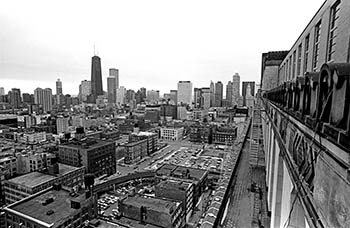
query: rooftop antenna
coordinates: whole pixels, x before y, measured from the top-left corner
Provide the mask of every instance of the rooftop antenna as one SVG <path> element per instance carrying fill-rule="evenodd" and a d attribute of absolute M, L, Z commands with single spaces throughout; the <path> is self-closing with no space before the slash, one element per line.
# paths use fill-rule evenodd
<path fill-rule="evenodd" d="M 95 43 L 93 46 L 94 52 L 94 56 L 96 56 Z"/>

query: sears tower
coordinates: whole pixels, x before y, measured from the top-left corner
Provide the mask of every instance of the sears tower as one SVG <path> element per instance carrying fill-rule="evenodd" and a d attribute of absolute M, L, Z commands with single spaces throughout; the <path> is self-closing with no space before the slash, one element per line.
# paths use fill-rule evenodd
<path fill-rule="evenodd" d="M 91 77 L 91 95 L 93 95 L 93 98 L 96 99 L 99 95 L 103 95 L 102 80 L 101 62 L 100 57 L 99 57 L 95 55 L 95 56 L 92 57 Z"/>

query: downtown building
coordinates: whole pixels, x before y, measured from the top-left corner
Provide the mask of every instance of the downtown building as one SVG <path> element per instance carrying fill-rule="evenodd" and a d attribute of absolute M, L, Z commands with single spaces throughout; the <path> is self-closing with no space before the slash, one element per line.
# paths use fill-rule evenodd
<path fill-rule="evenodd" d="M 246 104 L 250 102 L 247 102 L 247 97 L 250 98 L 255 96 L 255 82 L 253 81 L 243 81 L 242 84 L 242 94 L 243 102 L 243 106 L 249 106 Z"/>
<path fill-rule="evenodd" d="M 52 109 L 52 90 L 49 88 L 41 89 L 43 88 L 36 88 L 34 91 L 34 100 L 35 104 L 39 106 L 40 113 L 46 113 L 51 111 Z"/>
<path fill-rule="evenodd" d="M 349 213 L 350 209 L 350 165 L 349 161 L 350 123 L 349 113 L 350 107 L 349 97 L 350 67 L 349 61 L 350 51 L 350 2 L 345 0 L 327 0 L 316 13 L 299 37 L 288 52 L 269 52 L 262 55 L 261 93 L 263 97 L 260 101 L 263 109 L 262 116 L 262 122 L 266 167 L 266 183 L 268 188 L 267 197 L 268 208 L 271 213 L 271 228 L 278 227 L 350 227 Z"/>
<path fill-rule="evenodd" d="M 87 102 L 88 100 L 88 98 L 91 93 L 91 81 L 85 80 L 80 82 L 82 83 L 79 86 L 79 96 L 78 96 L 80 100 L 80 101 Z"/>
<path fill-rule="evenodd" d="M 177 103 L 180 104 L 182 103 L 183 104 L 191 105 L 192 103 L 192 83 L 189 81 L 179 81 L 177 85 Z"/>
<path fill-rule="evenodd" d="M 240 93 L 240 75 L 237 73 L 235 73 L 232 78 L 232 98 L 233 106 L 238 105 L 239 105 Z"/>
<path fill-rule="evenodd" d="M 10 204 L 16 202 L 25 198 L 29 196 L 37 193 L 49 188 L 55 184 L 60 184 L 69 187 L 82 186 L 84 181 L 84 167 L 75 167 L 59 163 L 56 163 L 49 166 L 47 172 L 40 171 L 36 171 L 32 172 L 4 181 L 4 187 L 5 203 Z"/>
<path fill-rule="evenodd" d="M 207 109 L 211 108 L 210 107 L 211 97 L 211 93 L 210 88 L 204 87 L 202 88 L 194 88 L 194 108 Z"/>
<path fill-rule="evenodd" d="M 114 68 L 110 68 L 112 69 L 109 69 L 109 77 L 107 77 L 107 94 L 108 102 L 111 103 L 116 103 L 117 94 L 117 90 L 119 87 L 119 70 Z"/>
<path fill-rule="evenodd" d="M 114 141 L 101 140 L 97 139 L 87 138 L 82 140 L 76 141 L 72 141 L 58 146 L 58 158 L 60 163 L 66 164 L 71 166 L 80 167 L 84 166 L 86 173 L 94 174 L 96 178 L 103 175 L 113 175 L 116 171 L 116 146 Z"/>
<path fill-rule="evenodd" d="M 183 127 L 179 128 L 169 127 L 162 127 L 160 130 L 160 138 L 164 140 L 168 140 L 175 141 L 182 140 L 184 131 L 184 129 Z"/>
<path fill-rule="evenodd" d="M 59 184 L 55 184 L 54 186 L 27 197 L 4 208 L 5 214 L 5 227 L 51 228 L 76 227 L 86 227 L 86 221 L 95 218 L 97 215 L 97 203 L 91 193 L 86 190 L 82 189 L 72 192 L 71 189 L 63 187 Z"/>
<path fill-rule="evenodd" d="M 102 75 L 101 62 L 101 61 L 100 57 L 96 56 L 93 56 L 92 58 L 91 73 L 91 90 L 92 100 L 94 104 L 95 102 L 98 97 L 98 96 L 103 95 Z"/>

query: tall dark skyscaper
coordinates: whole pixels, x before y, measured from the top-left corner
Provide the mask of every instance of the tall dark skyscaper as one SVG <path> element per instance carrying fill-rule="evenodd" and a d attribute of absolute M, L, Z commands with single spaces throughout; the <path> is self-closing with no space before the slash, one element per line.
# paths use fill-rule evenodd
<path fill-rule="evenodd" d="M 101 60 L 100 57 L 96 56 L 93 56 L 92 58 L 91 77 L 91 93 L 95 100 L 99 95 L 103 95 L 102 78 L 101 64 Z"/>

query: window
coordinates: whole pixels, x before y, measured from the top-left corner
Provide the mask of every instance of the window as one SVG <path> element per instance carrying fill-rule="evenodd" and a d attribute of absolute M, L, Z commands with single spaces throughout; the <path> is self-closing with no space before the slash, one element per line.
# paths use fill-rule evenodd
<path fill-rule="evenodd" d="M 297 76 L 300 76 L 301 70 L 301 56 L 302 48 L 302 44 L 299 44 L 298 48 L 298 52 L 297 65 Z"/>
<path fill-rule="evenodd" d="M 289 66 L 288 79 L 290 80 L 292 76 L 292 70 L 291 72 L 292 66 L 292 55 L 290 55 L 289 60 Z"/>
<path fill-rule="evenodd" d="M 332 6 L 331 10 L 330 21 L 330 28 L 328 38 L 328 54 L 327 59 L 328 61 L 332 60 L 334 56 L 333 55 L 335 51 L 337 26 L 337 22 L 339 17 L 340 1 L 338 1 Z"/>
<path fill-rule="evenodd" d="M 314 42 L 313 60 L 313 70 L 315 71 L 318 65 L 319 55 L 320 36 L 321 26 L 321 21 L 317 23 L 315 27 Z"/>
<path fill-rule="evenodd" d="M 293 64 L 292 73 L 292 77 L 293 79 L 295 75 L 296 65 L 296 50 L 294 50 L 293 55 Z"/>
<path fill-rule="evenodd" d="M 304 55 L 304 65 L 303 69 L 304 68 L 303 72 L 305 73 L 307 71 L 308 63 L 309 47 L 309 43 L 310 35 L 308 34 L 305 39 Z"/>

